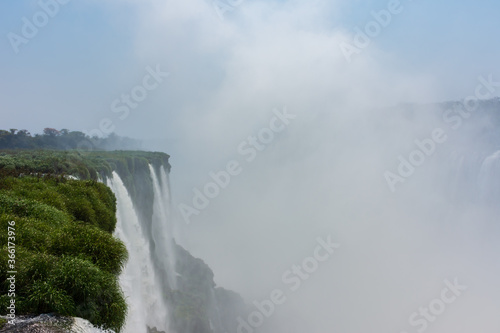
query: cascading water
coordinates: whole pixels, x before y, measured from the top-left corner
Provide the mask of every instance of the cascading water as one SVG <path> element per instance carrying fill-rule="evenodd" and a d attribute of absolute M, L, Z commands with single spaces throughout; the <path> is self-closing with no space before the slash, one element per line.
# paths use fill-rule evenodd
<path fill-rule="evenodd" d="M 115 233 L 125 244 L 129 254 L 129 258 L 120 277 L 120 284 L 127 299 L 128 307 L 127 319 L 123 332 L 128 333 L 138 333 L 147 332 L 147 327 L 154 327 L 158 330 L 168 332 L 168 311 L 163 292 L 164 288 L 158 272 L 160 262 L 153 260 L 149 250 L 152 240 L 145 236 L 143 225 L 139 219 L 130 196 L 123 182 L 117 173 L 113 172 L 112 176 L 108 181 L 108 185 L 113 191 L 117 199 L 117 224 Z M 154 186 L 159 186 L 156 180 Z M 162 230 L 155 230 L 156 233 Z"/>
<path fill-rule="evenodd" d="M 145 169 L 137 170 L 126 186 L 116 171 L 105 181 L 117 197 L 117 222 L 115 234 L 127 247 L 129 258 L 120 277 L 120 284 L 127 300 L 128 308 L 127 318 L 122 333 L 172 332 L 193 332 L 208 333 L 233 331 L 234 317 L 227 318 L 227 313 L 244 307 L 244 302 L 227 291 L 217 290 L 224 301 L 220 301 L 216 294 L 212 270 L 201 260 L 193 257 L 174 241 L 175 228 L 170 215 L 170 189 L 168 172 L 165 166 L 150 165 Z M 193 316 L 185 316 L 186 306 L 193 307 Z M 183 263 L 177 267 L 177 261 Z M 172 317 L 168 312 L 172 308 Z"/>
<path fill-rule="evenodd" d="M 152 235 L 154 243 L 154 248 L 153 259 L 158 268 L 162 280 L 167 281 L 169 289 L 176 289 L 177 286 L 175 268 L 175 253 L 172 240 L 173 229 L 171 223 L 167 223 L 171 220 L 169 214 L 170 198 L 168 176 L 163 166 L 160 169 L 160 177 L 158 177 L 156 172 L 152 165 L 149 166 L 153 184 L 154 198 L 152 225 Z"/>
<path fill-rule="evenodd" d="M 451 200 L 456 204 L 470 203 L 485 204 L 498 202 L 500 198 L 500 151 L 491 151 L 460 151 L 452 154 L 447 162 L 447 168 L 443 168 L 444 187 Z"/>
<path fill-rule="evenodd" d="M 497 201 L 500 197 L 500 176 L 499 172 L 500 162 L 500 151 L 496 151 L 496 152 L 492 154 L 485 158 L 482 164 L 479 172 L 478 181 L 478 185 L 480 190 L 481 198 L 486 201 L 493 202 L 499 202 Z"/>

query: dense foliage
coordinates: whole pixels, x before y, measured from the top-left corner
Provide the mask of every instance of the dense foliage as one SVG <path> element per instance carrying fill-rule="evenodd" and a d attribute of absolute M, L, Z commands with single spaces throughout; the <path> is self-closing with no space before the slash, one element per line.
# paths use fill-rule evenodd
<path fill-rule="evenodd" d="M 83 152 L 75 150 L 64 151 L 52 150 L 0 150 L 0 176 L 11 175 L 18 175 L 24 173 L 37 173 L 57 175 L 72 175 L 82 179 L 91 179 L 96 180 L 110 176 L 112 171 L 117 171 L 121 178 L 131 178 L 136 171 L 141 168 L 147 168 L 149 163 L 157 167 L 161 165 L 168 165 L 169 155 L 157 152 L 131 151 L 117 151 L 111 152 L 103 151 Z"/>
<path fill-rule="evenodd" d="M 104 180 L 112 175 L 113 171 L 117 172 L 127 188 L 138 210 L 140 217 L 147 220 L 151 219 L 153 207 L 153 187 L 151 181 L 149 166 L 150 164 L 157 169 L 165 166 L 167 173 L 170 169 L 169 155 L 159 152 L 129 151 L 118 151 L 110 152 L 104 151 L 82 152 L 74 150 L 67 151 L 49 150 L 0 150 L 0 177 L 11 176 L 15 177 L 25 174 L 32 174 L 71 175 L 81 179 Z"/>
<path fill-rule="evenodd" d="M 127 252 L 123 243 L 112 236 L 116 221 L 116 200 L 111 190 L 104 185 L 91 180 L 86 181 L 70 180 L 63 177 L 29 177 L 8 177 L 0 178 L 0 228 L 5 231 L 0 233 L 0 277 L 1 285 L 0 308 L 5 309 L 10 299 L 6 296 L 8 290 L 7 273 L 8 269 L 7 230 L 9 221 L 15 221 L 16 269 L 16 309 L 18 314 L 58 313 L 62 315 L 77 316 L 87 319 L 95 324 L 119 330 L 123 324 L 126 313 L 126 303 L 119 286 L 117 277 L 127 258 Z"/>
<path fill-rule="evenodd" d="M 150 171 L 150 165 L 158 171 L 162 167 L 169 171 L 169 156 L 163 153 L 120 151 L 111 152 L 101 151 L 85 152 L 74 150 L 0 150 L 0 228 L 6 230 L 8 221 L 16 221 L 17 259 L 16 302 L 18 313 L 33 315 L 52 312 L 64 315 L 83 317 L 95 324 L 118 330 L 124 322 L 126 305 L 117 282 L 118 275 L 126 258 L 126 251 L 122 243 L 110 235 L 115 226 L 115 198 L 110 189 L 98 181 L 105 181 L 114 171 L 120 176 L 132 198 L 135 207 L 142 220 L 151 221 L 154 201 L 153 186 Z M 213 273 L 203 261 L 192 256 L 180 246 L 175 245 L 178 284 L 176 290 L 168 290 L 166 297 L 171 309 L 171 328 L 179 332 L 210 333 L 216 331 L 236 331 L 235 318 L 246 309 L 243 300 L 236 294 L 215 286 Z M 0 281 L 6 281 L 7 259 L 6 232 L 0 234 Z M 0 300 L 0 308 L 5 308 L 8 297 L 2 296 Z M 1 294 L 5 295 L 7 286 L 4 282 L 0 287 Z M 144 230 L 149 235 L 152 230 Z"/>
<path fill-rule="evenodd" d="M 118 173 L 145 215 L 152 215 L 152 187 L 149 171 L 150 164 L 157 168 L 163 166 L 169 169 L 169 156 L 163 153 L 119 151 L 114 152 L 98 151 L 87 152 L 75 150 L 0 150 L 0 228 L 6 232 L 0 233 L 0 292 L 0 308 L 5 309 L 8 301 L 7 294 L 7 227 L 9 221 L 16 221 L 16 308 L 19 314 L 34 314 L 54 312 L 63 315 L 77 316 L 87 319 L 93 323 L 118 330 L 123 325 L 126 312 L 126 304 L 116 279 L 126 259 L 127 253 L 123 243 L 112 236 L 116 221 L 116 200 L 110 189 L 97 180 L 104 180 L 114 172 Z M 70 175 L 79 179 L 70 179 Z"/>
<path fill-rule="evenodd" d="M 10 129 L 9 131 L 5 130 L 0 130 L 0 149 L 49 149 L 66 150 L 75 149 L 87 151 L 102 150 L 137 149 L 141 149 L 141 142 L 127 137 L 121 137 L 113 133 L 107 137 L 101 138 L 96 136 L 92 137 L 78 131 L 70 131 L 66 129 L 58 130 L 51 128 L 45 128 L 43 134 L 36 134 L 32 136 L 27 130 Z"/>

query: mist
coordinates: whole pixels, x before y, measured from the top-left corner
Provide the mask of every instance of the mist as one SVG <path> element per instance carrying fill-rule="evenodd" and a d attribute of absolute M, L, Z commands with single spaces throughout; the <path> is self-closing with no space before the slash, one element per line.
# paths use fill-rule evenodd
<path fill-rule="evenodd" d="M 176 241 L 212 267 L 217 284 L 242 294 L 253 312 L 240 315 L 246 326 L 240 332 L 309 333 L 340 332 L 498 332 L 500 303 L 498 252 L 498 155 L 500 143 L 495 113 L 499 107 L 498 47 L 490 41 L 499 26 L 494 14 L 498 4 L 405 2 L 289 1 L 201 1 L 108 1 L 68 4 L 29 44 L 21 45 L 19 55 L 2 52 L 20 72 L 21 81 L 11 68 L 1 80 L 4 126 L 40 131 L 42 127 L 68 128 L 105 135 L 107 130 L 142 140 L 145 148 L 171 154 L 171 180 Z M 391 16 L 361 45 L 357 28 L 364 30 L 383 11 Z M 122 99 L 146 82 L 155 88 L 146 89 L 147 95 L 131 106 Z M 59 49 L 63 61 L 56 66 L 53 59 L 29 64 L 32 58 L 47 59 Z M 79 41 L 89 48 L 77 50 L 59 46 L 63 41 Z M 98 12 L 97 26 L 110 25 L 101 31 L 84 18 Z M 254 303 L 269 305 L 271 299 L 280 300 L 263 312 Z M 37 10 L 35 2 L 25 1 L 28 14 Z M 21 22 L 12 21 L 4 30 L 21 28 Z M 469 13 L 478 20 L 464 24 L 464 13 Z M 68 19 L 81 12 L 81 19 L 69 24 Z M 56 30 L 69 25 L 71 36 Z M 431 307 L 428 317 L 420 309 Z M 323 247 L 330 240 L 334 247 Z"/>

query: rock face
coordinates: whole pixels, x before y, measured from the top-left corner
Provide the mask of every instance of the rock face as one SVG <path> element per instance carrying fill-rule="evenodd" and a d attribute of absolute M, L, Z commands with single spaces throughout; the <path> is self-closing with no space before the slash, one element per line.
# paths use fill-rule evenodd
<path fill-rule="evenodd" d="M 169 291 L 167 298 L 168 303 L 171 309 L 171 331 L 167 332 L 158 330 L 154 327 L 148 329 L 148 333 L 168 333 L 173 332 L 182 333 L 186 332 L 193 333 L 229 333 L 236 332 L 236 319 L 247 310 L 245 302 L 237 293 L 215 286 L 213 271 L 200 259 L 194 257 L 186 250 L 175 243 L 177 256 L 176 269 L 178 276 L 178 289 Z M 0 328 L 0 332 L 22 333 L 113 333 L 112 329 L 104 331 L 95 327 L 86 320 L 80 318 L 64 317 L 47 314 L 43 314 L 35 317 L 24 316 L 16 317 L 16 325 L 6 325 Z"/>
<path fill-rule="evenodd" d="M 214 275 L 211 269 L 200 259 L 194 257 L 186 250 L 177 244 L 175 244 L 177 257 L 176 267 L 178 286 L 177 290 L 171 291 L 168 298 L 172 308 L 172 328 L 179 333 L 187 332 L 194 333 L 229 333 L 236 332 L 237 328 L 237 317 L 246 312 L 247 306 L 242 298 L 236 293 L 216 286 L 214 280 Z"/>
<path fill-rule="evenodd" d="M 80 318 L 64 317 L 47 314 L 43 314 L 35 317 L 23 316 L 16 318 L 15 325 L 9 325 L 7 323 L 4 327 L 0 328 L 0 332 L 13 333 L 114 333 L 111 331 L 104 331 L 95 327 L 87 321 Z"/>
<path fill-rule="evenodd" d="M 105 185 L 115 172 L 122 180 L 141 225 L 145 238 L 152 241 L 148 247 L 153 261 L 160 266 L 157 275 L 162 283 L 153 293 L 166 303 L 165 311 L 155 310 L 169 319 L 165 329 L 148 320 L 138 329 L 126 330 L 127 333 L 232 333 L 237 331 L 237 318 L 248 310 L 243 299 L 236 293 L 215 286 L 213 271 L 200 259 L 194 257 L 186 250 L 170 239 L 158 238 L 160 228 L 170 223 L 168 214 L 159 214 L 157 202 L 158 193 L 168 189 L 169 185 L 158 186 L 162 178 L 170 169 L 169 156 L 162 153 L 132 152 L 97 152 L 82 154 L 77 152 L 51 151 L 10 151 L 0 153 L 0 180 L 4 179 L 0 186 L 0 213 L 8 207 L 23 216 L 11 216 L 24 232 L 31 231 L 45 241 L 18 245 L 19 262 L 29 268 L 41 263 L 49 273 L 56 267 L 71 268 L 71 274 L 52 274 L 51 280 L 45 276 L 38 278 L 40 285 L 37 290 L 41 296 L 37 298 L 25 287 L 33 284 L 34 276 L 26 270 L 26 275 L 18 274 L 20 291 L 18 314 L 38 314 L 54 312 L 86 318 L 96 325 L 106 324 L 116 330 L 122 329 L 123 318 L 112 313 L 104 319 L 97 318 L 104 313 L 95 306 L 102 305 L 107 309 L 106 304 L 116 305 L 116 301 L 105 301 L 103 297 L 111 288 L 103 288 L 103 283 L 97 281 L 92 288 L 85 289 L 90 280 L 78 272 L 93 265 L 115 277 L 120 273 L 121 265 L 107 265 L 103 258 L 109 258 L 111 251 L 95 252 L 96 236 L 107 232 L 108 239 L 115 228 L 116 197 Z M 0 332 L 73 333 L 101 333 L 114 331 L 102 331 L 81 318 L 44 315 L 17 318 L 16 325 L 3 326 L 0 319 Z M 47 298 L 40 291 L 51 293 L 45 286 L 47 280 L 60 289 L 71 282 L 61 295 L 68 295 L 69 312 L 46 303 Z M 57 233 L 39 232 L 51 226 L 58 231 L 55 217 L 59 216 L 61 226 L 84 228 L 90 225 L 100 226 L 103 230 L 92 233 L 62 231 Z M 34 256 L 67 254 L 68 249 L 88 254 L 72 260 L 68 255 L 58 261 L 51 257 L 44 261 L 34 259 L 28 262 L 23 246 L 32 250 Z M 14 199 L 18 193 L 31 195 L 26 205 L 43 204 L 43 209 L 36 210 L 30 206 L 21 206 Z M 97 290 L 96 302 L 81 290 Z M 26 211 L 39 212 L 31 221 L 23 215 Z M 83 245 L 75 241 L 67 241 L 77 236 L 88 239 Z M 38 300 L 41 305 L 29 308 L 33 299 Z M 98 194 L 82 196 L 94 188 Z M 54 214 L 45 219 L 39 218 L 48 212 Z M 69 192 L 71 185 L 81 192 Z M 169 200 L 161 200 L 164 204 L 167 212 Z M 166 240 L 174 244 L 169 247 L 163 246 Z M 8 215 L 0 223 L 9 223 Z M 28 188 L 22 192 L 21 184 Z M 85 244 L 93 250 L 86 251 Z M 31 240 L 32 236 L 19 239 Z M 58 213 L 52 205 L 63 212 Z M 0 304 L 5 301 L 0 295 Z M 104 204 L 109 210 L 101 209 Z M 169 238 L 174 233 L 166 233 Z M 164 261 L 169 263 L 167 270 Z"/>

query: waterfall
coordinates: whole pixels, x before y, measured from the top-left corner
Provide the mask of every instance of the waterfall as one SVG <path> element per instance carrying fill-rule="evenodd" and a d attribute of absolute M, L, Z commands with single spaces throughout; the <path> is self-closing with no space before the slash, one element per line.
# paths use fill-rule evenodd
<path fill-rule="evenodd" d="M 138 170 L 125 184 L 116 171 L 105 181 L 115 194 L 117 201 L 117 223 L 114 235 L 123 241 L 129 253 L 129 258 L 119 278 L 120 285 L 125 295 L 128 306 L 127 318 L 122 333 L 147 333 L 149 326 L 151 332 L 169 332 L 173 330 L 180 332 L 188 332 L 192 331 L 225 333 L 232 324 L 224 321 L 223 316 L 229 309 L 242 308 L 241 302 L 228 300 L 228 304 L 219 302 L 214 289 L 213 273 L 204 262 L 191 256 L 188 251 L 176 244 L 174 238 L 176 230 L 171 214 L 171 201 L 169 177 L 166 167 L 150 165 L 146 168 Z M 178 310 L 185 311 L 191 300 L 207 302 L 203 304 L 194 303 L 193 316 L 186 319 L 184 315 L 179 315 Z M 180 272 L 175 271 L 177 260 L 181 260 Z M 167 295 L 172 295 L 172 303 L 168 303 Z M 171 318 L 169 314 L 170 305 L 174 311 Z M 183 273 L 183 279 L 179 278 L 179 273 Z M 232 295 L 220 291 L 224 296 Z"/>
<path fill-rule="evenodd" d="M 113 172 L 111 177 L 108 181 L 108 185 L 113 191 L 117 199 L 117 222 L 115 235 L 125 243 L 129 254 L 129 258 L 120 277 L 120 284 L 127 300 L 128 308 L 127 318 L 123 332 L 128 333 L 146 333 L 148 326 L 166 332 L 168 328 L 168 311 L 166 303 L 163 284 L 160 278 L 161 267 L 162 261 L 155 261 L 160 255 L 159 250 L 163 251 L 158 242 L 145 237 L 144 224 L 139 219 L 130 196 L 123 182 L 117 173 Z M 150 250 L 151 241 L 156 245 L 156 259 L 151 255 Z M 160 186 L 157 181 L 154 181 L 154 187 Z M 155 227 L 154 233 L 162 231 Z M 157 197 L 155 192 L 155 202 Z"/>
<path fill-rule="evenodd" d="M 155 247 L 155 250 L 153 255 L 154 261 L 157 266 L 163 280 L 166 281 L 170 289 L 176 289 L 177 287 L 175 268 L 175 256 L 172 237 L 173 233 L 173 228 L 170 216 L 170 193 L 169 188 L 168 175 L 163 167 L 160 168 L 160 178 L 157 174 L 152 165 L 149 166 L 153 184 L 154 196 L 152 227 L 152 235 Z"/>
<path fill-rule="evenodd" d="M 444 176 L 445 180 L 443 184 L 452 202 L 459 205 L 467 202 L 479 204 L 492 204 L 497 203 L 500 198 L 500 151 L 493 151 L 460 151 L 451 155 L 447 163 L 448 168 L 443 168 Z"/>
<path fill-rule="evenodd" d="M 209 301 L 210 303 L 210 307 L 212 310 L 210 321 L 210 327 L 213 331 L 217 327 L 217 331 L 224 332 L 228 333 L 227 332 L 224 328 L 223 321 L 222 323 L 221 316 L 221 311 L 217 303 L 214 289 L 213 288 L 210 292 L 210 297 Z M 215 323 L 217 325 L 214 325 L 214 321 Z"/>
<path fill-rule="evenodd" d="M 500 151 L 497 151 L 492 154 L 486 157 L 483 162 L 480 169 L 478 179 L 478 185 L 480 190 L 481 198 L 488 202 L 497 202 L 500 197 Z"/>

